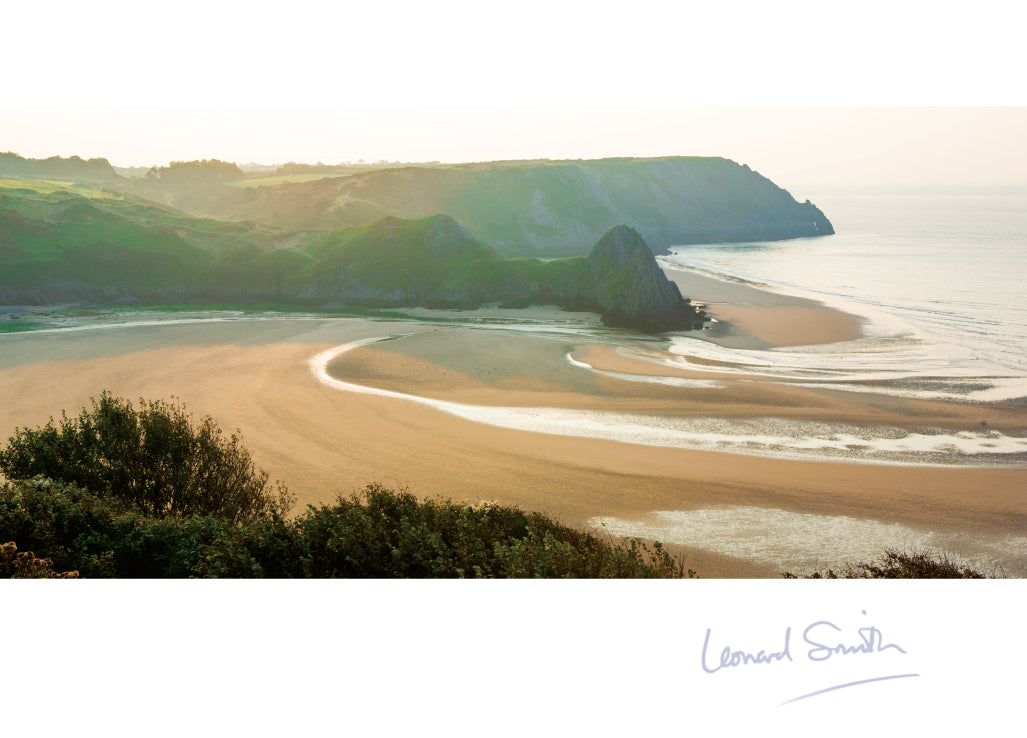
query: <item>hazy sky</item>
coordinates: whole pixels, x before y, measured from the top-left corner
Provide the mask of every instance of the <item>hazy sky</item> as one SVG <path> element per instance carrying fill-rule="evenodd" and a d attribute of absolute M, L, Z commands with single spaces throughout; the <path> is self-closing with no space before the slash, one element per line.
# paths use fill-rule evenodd
<path fill-rule="evenodd" d="M 617 4 L 524 0 L 515 4 L 438 0 L 432 3 L 196 2 L 141 4 L 110 0 L 58 2 L 5 7 L 5 58 L 25 61 L 6 65 L 0 108 L 0 148 L 32 157 L 58 155 L 102 156 L 119 166 L 211 157 L 237 161 L 458 161 L 515 158 L 588 158 L 608 156 L 721 155 L 749 165 L 800 196 L 805 186 L 880 184 L 1027 184 L 1027 89 L 1018 78 L 1027 66 L 1012 2 L 978 1 L 971 16 L 963 5 L 871 0 L 844 7 L 820 2 L 636 2 Z"/>

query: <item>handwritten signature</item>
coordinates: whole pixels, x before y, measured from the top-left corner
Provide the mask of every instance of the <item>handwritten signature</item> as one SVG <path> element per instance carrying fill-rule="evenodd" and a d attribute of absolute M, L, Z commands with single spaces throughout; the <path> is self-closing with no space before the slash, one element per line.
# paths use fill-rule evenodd
<path fill-rule="evenodd" d="M 890 650 L 907 655 L 906 650 L 896 643 L 886 643 L 882 631 L 873 625 L 856 629 L 855 633 L 846 638 L 844 630 L 830 621 L 820 620 L 807 625 L 802 632 L 806 658 L 813 662 L 825 662 L 835 657 L 859 654 L 874 654 Z M 716 657 L 716 648 L 711 649 L 712 629 L 707 628 L 701 655 L 701 666 L 706 673 L 713 674 L 723 669 L 756 665 L 767 665 L 786 661 L 794 662 L 792 651 L 792 627 L 787 627 L 784 632 L 780 650 L 762 649 L 756 652 L 733 649 L 730 645 L 725 645 Z M 917 676 L 919 674 L 902 674 L 878 677 L 834 686 L 789 700 L 785 704 L 846 687 L 877 681 Z"/>

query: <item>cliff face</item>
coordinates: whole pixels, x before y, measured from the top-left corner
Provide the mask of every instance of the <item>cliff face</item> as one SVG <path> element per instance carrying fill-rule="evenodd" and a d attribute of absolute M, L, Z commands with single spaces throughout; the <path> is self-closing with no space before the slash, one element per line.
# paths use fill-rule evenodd
<path fill-rule="evenodd" d="M 416 219 L 438 213 L 449 213 L 477 239 L 491 244 L 504 256 L 563 256 L 585 254 L 608 229 L 623 223 L 637 230 L 656 253 L 679 244 L 775 240 L 833 234 L 829 220 L 811 203 L 798 203 L 790 194 L 748 167 L 717 157 L 672 157 L 656 159 L 615 159 L 551 162 L 514 162 L 394 168 L 310 181 L 226 191 L 180 207 L 193 208 L 198 214 L 259 222 L 278 227 L 336 229 L 364 224 L 390 215 Z"/>
<path fill-rule="evenodd" d="M 588 255 L 592 288 L 604 322 L 608 325 L 631 327 L 648 331 L 689 330 L 700 317 L 688 301 L 684 300 L 677 286 L 669 281 L 657 264 L 655 258 L 638 232 L 627 226 L 619 225 L 605 234 Z"/>
<path fill-rule="evenodd" d="M 808 199 L 801 205 L 816 227 L 819 235 L 831 235 L 835 233 L 833 226 L 822 211 Z"/>
<path fill-rule="evenodd" d="M 749 241 L 769 241 L 834 233 L 821 212 L 814 213 L 768 179 L 746 167 L 722 158 L 677 157 L 651 160 L 621 159 L 558 163 L 542 166 L 499 169 L 478 174 L 473 185 L 458 188 L 439 210 L 453 215 L 478 237 L 493 244 L 500 253 L 554 255 L 585 253 L 609 229 L 621 223 L 636 229 L 654 252 L 659 253 L 672 245 Z"/>

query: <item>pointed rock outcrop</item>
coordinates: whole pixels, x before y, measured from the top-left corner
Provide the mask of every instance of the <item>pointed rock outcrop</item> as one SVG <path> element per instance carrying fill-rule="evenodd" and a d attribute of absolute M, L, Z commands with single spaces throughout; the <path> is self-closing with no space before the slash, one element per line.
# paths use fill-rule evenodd
<path fill-rule="evenodd" d="M 701 322 L 703 316 L 681 294 L 676 284 L 670 281 L 659 267 L 653 254 L 637 231 L 625 225 L 619 225 L 607 232 L 590 252 L 589 261 L 593 289 L 604 323 L 608 325 L 635 328 L 648 331 L 690 330 L 695 322 Z"/>

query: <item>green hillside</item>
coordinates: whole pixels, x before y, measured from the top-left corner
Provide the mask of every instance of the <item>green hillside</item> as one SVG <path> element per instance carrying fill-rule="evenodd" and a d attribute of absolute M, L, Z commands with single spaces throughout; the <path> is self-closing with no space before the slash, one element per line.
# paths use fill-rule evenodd
<path fill-rule="evenodd" d="M 719 157 L 670 157 L 654 159 L 612 159 L 577 161 L 539 161 L 393 167 L 364 171 L 325 167 L 318 179 L 311 172 L 266 179 L 263 186 L 227 187 L 202 193 L 154 193 L 193 213 L 238 220 L 252 220 L 279 227 L 333 229 L 360 225 L 389 216 L 415 218 L 446 212 L 466 227 L 474 237 L 491 244 L 503 255 L 561 256 L 586 253 L 602 234 L 620 223 L 637 229 L 655 251 L 676 244 L 782 239 L 834 233 L 828 220 L 813 204 L 796 202 L 790 194 L 748 167 Z"/>
<path fill-rule="evenodd" d="M 552 303 L 570 306 L 591 307 L 588 264 L 585 257 L 542 262 L 536 259 L 502 260 L 492 247 L 474 239 L 452 218 L 440 215 L 417 219 L 384 218 L 371 224 L 330 232 L 303 249 L 313 260 L 303 269 L 307 295 L 338 296 L 351 301 L 385 306 L 420 305 L 455 307 L 475 307 L 487 302 L 526 304 Z"/>
<path fill-rule="evenodd" d="M 545 302 L 588 307 L 588 266 L 584 258 L 547 262 L 530 259 L 502 260 L 490 246 L 474 239 L 453 219 L 442 215 L 412 220 L 395 218 L 333 231 L 286 231 L 249 223 L 234 223 L 194 217 L 132 195 L 63 183 L 2 180 L 0 184 L 0 304 L 43 304 L 61 302 L 159 301 L 255 299 L 314 305 L 333 303 L 372 306 L 433 305 L 471 308 L 494 301 L 522 304 Z"/>
<path fill-rule="evenodd" d="M 76 299 L 118 298 L 124 296 L 144 297 L 172 289 L 197 293 L 250 288 L 254 282 L 271 265 L 301 258 L 297 251 L 286 251 L 287 256 L 277 256 L 280 247 L 298 244 L 316 235 L 283 232 L 261 226 L 197 218 L 131 195 L 63 182 L 0 180 L 0 302 L 35 304 Z"/>
<path fill-rule="evenodd" d="M 120 177 L 105 159 L 83 160 L 77 157 L 36 160 L 0 153 L 0 177 L 95 184 L 201 217 L 259 224 L 288 231 L 330 231 L 372 223 L 386 217 L 419 218 L 446 212 L 463 225 L 476 239 L 493 245 L 502 255 L 554 257 L 584 254 L 609 229 L 622 223 L 637 230 L 655 252 L 677 244 L 774 240 L 832 234 L 834 229 L 822 212 L 809 202 L 799 203 L 786 191 L 748 167 L 720 157 L 621 158 L 560 161 L 538 160 L 452 164 L 426 164 L 284 165 L 272 171 L 245 172 L 233 163 L 216 160 L 177 162 L 147 170 L 144 176 Z"/>

